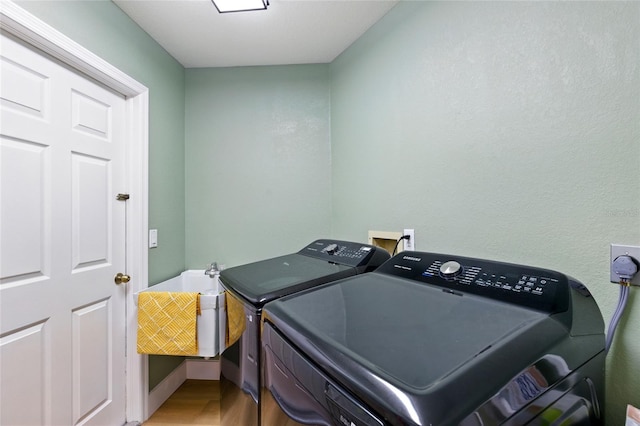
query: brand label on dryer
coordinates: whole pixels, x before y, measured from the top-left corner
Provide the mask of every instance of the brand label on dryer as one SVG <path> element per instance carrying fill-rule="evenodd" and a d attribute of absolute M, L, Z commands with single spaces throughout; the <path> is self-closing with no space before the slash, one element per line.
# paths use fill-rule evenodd
<path fill-rule="evenodd" d="M 409 256 L 403 256 L 403 260 L 408 260 L 418 262 L 422 261 L 421 260 L 421 258 Z"/>

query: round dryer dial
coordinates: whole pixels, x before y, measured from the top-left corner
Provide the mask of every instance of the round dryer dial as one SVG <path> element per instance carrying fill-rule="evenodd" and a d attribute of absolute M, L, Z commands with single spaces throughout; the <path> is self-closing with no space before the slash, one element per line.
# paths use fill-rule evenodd
<path fill-rule="evenodd" d="M 455 278 L 457 276 L 462 272 L 462 267 L 459 262 L 453 261 L 448 261 L 441 265 L 440 269 L 440 273 L 444 278 L 449 279 Z"/>

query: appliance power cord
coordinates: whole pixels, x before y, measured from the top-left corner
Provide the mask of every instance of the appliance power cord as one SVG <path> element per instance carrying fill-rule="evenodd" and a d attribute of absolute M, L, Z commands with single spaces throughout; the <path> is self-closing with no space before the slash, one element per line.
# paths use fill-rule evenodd
<path fill-rule="evenodd" d="M 392 255 L 393 256 L 395 255 L 399 244 L 402 240 L 406 239 L 410 239 L 410 235 L 404 235 L 398 239 L 395 245 Z"/>
<path fill-rule="evenodd" d="M 608 353 L 613 341 L 614 335 L 619 322 L 624 312 L 628 299 L 630 283 L 633 278 L 638 271 L 638 265 L 637 260 L 627 255 L 623 255 L 618 257 L 614 260 L 612 265 L 613 271 L 617 274 L 620 279 L 619 283 L 620 287 L 620 291 L 618 300 L 618 304 L 610 323 L 607 333 L 605 344 L 605 353 Z"/>

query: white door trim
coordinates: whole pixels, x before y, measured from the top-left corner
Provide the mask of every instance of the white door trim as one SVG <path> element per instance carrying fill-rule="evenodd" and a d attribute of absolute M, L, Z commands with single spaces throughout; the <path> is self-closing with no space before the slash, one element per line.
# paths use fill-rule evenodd
<path fill-rule="evenodd" d="M 127 421 L 142 421 L 147 419 L 148 378 L 147 359 L 137 353 L 135 336 L 137 328 L 135 304 L 133 298 L 134 293 L 148 286 L 148 147 L 149 99 L 148 88 L 141 84 L 88 50 L 9 0 L 3 0 L 0 4 L 0 29 L 45 52 L 79 72 L 86 75 L 125 96 L 127 105 L 128 138 L 126 152 L 126 184 L 131 197 L 127 203 L 127 273 L 133 277 L 127 287 L 127 356 L 126 415 Z"/>

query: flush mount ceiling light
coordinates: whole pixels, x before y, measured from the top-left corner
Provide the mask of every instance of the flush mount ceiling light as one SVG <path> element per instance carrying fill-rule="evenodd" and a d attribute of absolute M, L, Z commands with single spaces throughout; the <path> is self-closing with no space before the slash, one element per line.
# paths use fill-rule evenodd
<path fill-rule="evenodd" d="M 269 0 L 211 0 L 219 13 L 235 12 L 244 11 L 261 10 L 265 10 L 269 4 Z"/>

